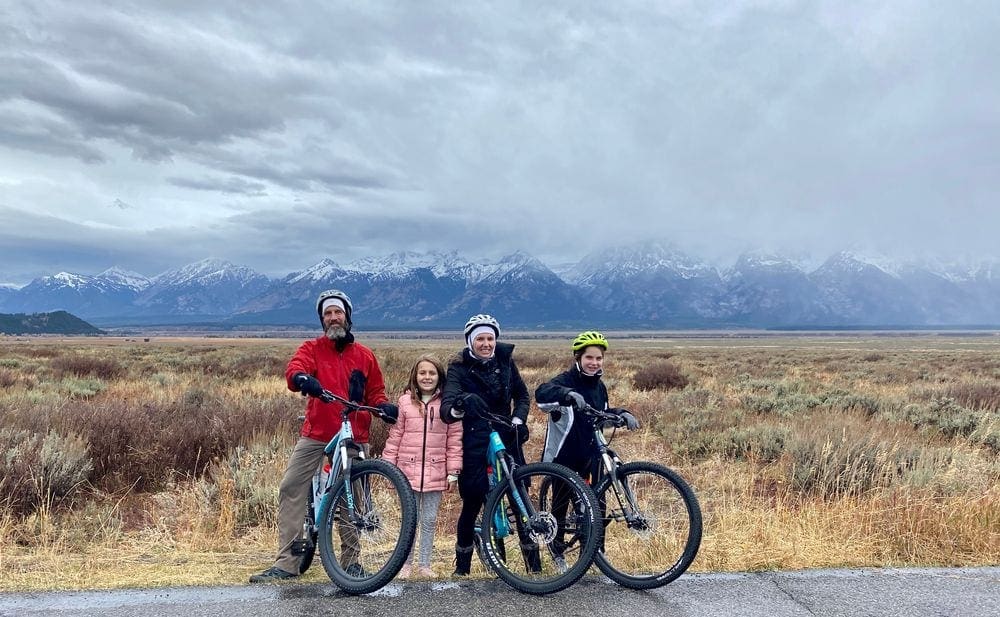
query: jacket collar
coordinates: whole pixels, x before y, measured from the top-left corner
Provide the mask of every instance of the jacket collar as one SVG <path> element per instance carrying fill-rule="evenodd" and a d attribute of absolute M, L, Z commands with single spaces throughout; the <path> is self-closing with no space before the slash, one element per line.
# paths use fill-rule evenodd
<path fill-rule="evenodd" d="M 578 361 L 574 361 L 573 365 L 573 369 L 579 379 L 588 384 L 592 384 L 600 380 L 603 374 L 603 370 L 599 370 L 595 375 L 588 375 L 584 373 Z"/>

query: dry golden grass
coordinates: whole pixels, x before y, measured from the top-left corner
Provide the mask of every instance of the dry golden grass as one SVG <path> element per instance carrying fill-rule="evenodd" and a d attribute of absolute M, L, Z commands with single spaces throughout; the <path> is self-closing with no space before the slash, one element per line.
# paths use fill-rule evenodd
<path fill-rule="evenodd" d="M 1000 336 L 868 336 L 854 334 L 805 337 L 752 335 L 627 338 L 613 336 L 605 373 L 613 405 L 631 409 L 645 426 L 639 433 L 616 433 L 612 445 L 627 460 L 654 460 L 677 469 L 697 491 L 705 517 L 705 534 L 693 571 L 717 571 L 879 565 L 987 565 L 1000 561 Z M 66 495 L 42 491 L 16 508 L 0 506 L 0 588 L 10 590 L 241 583 L 272 560 L 276 493 L 304 402 L 284 387 L 282 368 L 300 341 L 267 339 L 101 339 L 0 339 L 0 428 L 25 434 L 81 435 L 97 464 L 88 481 Z M 399 396 L 414 357 L 428 350 L 446 361 L 459 347 L 452 339 L 361 336 L 382 363 L 390 399 Z M 530 391 L 571 364 L 564 341 L 522 337 L 515 353 Z M 450 572 L 459 497 L 446 495 L 435 541 L 435 568 L 441 575 Z M 689 381 L 684 388 L 638 389 L 633 380 L 639 369 L 667 362 Z M 535 410 L 530 419 L 529 459 L 539 456 L 545 416 Z M 0 466 L 0 488 L 11 486 L 26 467 Z M 326 580 L 318 561 L 305 580 Z M 372 449 L 377 452 L 386 432 L 375 430 Z M 40 477 L 39 487 L 54 486 L 59 477 Z M 36 461 L 37 453 L 18 453 L 17 460 Z M 206 455 L 191 457 L 192 442 Z"/>

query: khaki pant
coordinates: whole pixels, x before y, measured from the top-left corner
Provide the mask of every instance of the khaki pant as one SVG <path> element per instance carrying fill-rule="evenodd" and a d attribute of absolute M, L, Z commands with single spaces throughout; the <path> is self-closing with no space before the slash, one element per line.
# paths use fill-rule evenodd
<path fill-rule="evenodd" d="M 323 459 L 323 451 L 327 443 L 303 437 L 300 437 L 293 450 L 279 488 L 278 525 L 278 553 L 274 565 L 287 572 L 298 574 L 301 557 L 293 554 L 291 550 L 292 544 L 302 533 L 309 491 L 311 490 L 311 479 Z M 360 552 L 357 531 L 350 525 L 346 523 L 346 516 L 338 516 L 341 543 L 340 563 L 343 568 L 358 561 Z M 356 451 L 349 451 L 354 459 L 358 458 Z M 364 449 L 367 454 L 367 444 L 360 444 Z"/>

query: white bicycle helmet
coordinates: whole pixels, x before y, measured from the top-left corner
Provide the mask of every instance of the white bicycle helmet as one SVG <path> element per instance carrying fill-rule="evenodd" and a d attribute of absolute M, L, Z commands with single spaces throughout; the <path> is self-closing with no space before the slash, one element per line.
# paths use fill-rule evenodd
<path fill-rule="evenodd" d="M 341 300 L 344 304 L 348 329 L 349 329 L 352 323 L 352 316 L 353 306 L 350 297 L 343 291 L 336 289 L 330 289 L 320 293 L 316 302 L 316 308 L 320 319 L 321 325 L 323 324 L 322 311 L 323 302 L 328 299 L 333 298 Z"/>
<path fill-rule="evenodd" d="M 500 327 L 498 321 L 490 315 L 486 314 L 478 314 L 471 317 L 466 323 L 464 329 L 464 337 L 467 339 L 472 331 L 479 326 L 487 326 L 492 328 L 495 332 L 495 337 L 499 339 L 500 333 Z"/>

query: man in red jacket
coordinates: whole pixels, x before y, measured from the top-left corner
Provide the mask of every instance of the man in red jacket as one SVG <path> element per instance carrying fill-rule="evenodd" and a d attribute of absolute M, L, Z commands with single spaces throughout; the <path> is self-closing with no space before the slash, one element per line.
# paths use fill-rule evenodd
<path fill-rule="evenodd" d="M 290 457 L 279 491 L 278 525 L 279 549 L 273 566 L 249 578 L 251 583 L 271 582 L 295 577 L 300 574 L 300 557 L 292 553 L 292 543 L 301 533 L 312 477 L 322 460 L 324 447 L 341 428 L 341 405 L 337 403 L 323 403 L 318 397 L 324 388 L 336 394 L 362 404 L 379 408 L 394 421 L 399 411 L 386 397 L 382 372 L 372 351 L 354 340 L 351 330 L 353 305 L 348 295 L 339 290 L 326 290 L 318 296 L 316 307 L 325 335 L 302 343 L 287 365 L 285 376 L 288 388 L 292 391 L 309 395 L 305 418 L 299 438 Z M 351 418 L 355 441 L 367 449 L 371 415 L 360 410 Z"/>

